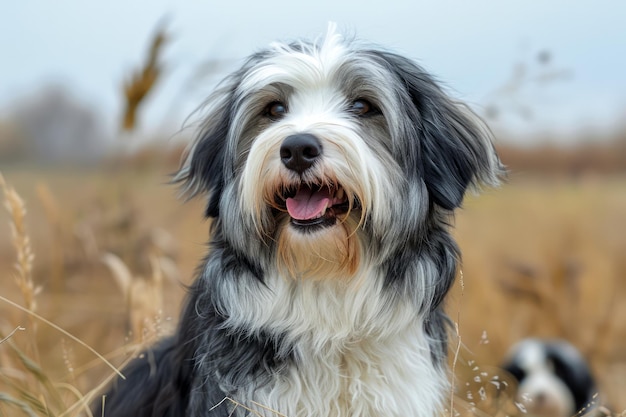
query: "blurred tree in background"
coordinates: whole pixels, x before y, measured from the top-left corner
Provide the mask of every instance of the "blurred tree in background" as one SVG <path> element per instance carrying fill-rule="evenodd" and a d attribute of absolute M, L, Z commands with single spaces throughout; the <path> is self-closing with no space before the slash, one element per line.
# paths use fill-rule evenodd
<path fill-rule="evenodd" d="M 9 117 L 0 124 L 0 161 L 6 163 L 17 163 L 25 160 L 41 163 L 57 163 L 61 162 L 90 163 L 102 156 L 108 147 L 104 126 L 99 114 L 85 103 L 80 102 L 70 95 L 67 90 L 58 86 L 48 86 L 41 91 L 16 103 Z"/>

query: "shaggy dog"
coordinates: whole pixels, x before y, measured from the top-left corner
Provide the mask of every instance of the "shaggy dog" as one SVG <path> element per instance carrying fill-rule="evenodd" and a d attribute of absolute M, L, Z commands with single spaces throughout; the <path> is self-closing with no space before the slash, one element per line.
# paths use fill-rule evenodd
<path fill-rule="evenodd" d="M 597 388 L 588 365 L 583 357 L 573 345 L 562 340 L 525 339 L 512 347 L 507 360 L 503 366 L 518 382 L 516 399 L 526 410 L 529 416 L 548 417 L 569 417 L 579 414 L 585 414 L 594 408 L 596 402 Z"/>
<path fill-rule="evenodd" d="M 192 286 L 175 335 L 156 345 L 124 371 L 127 380 L 118 380 L 106 397 L 105 417 L 182 416 L 394 417 L 432 417 L 441 410 L 449 388 L 446 362 L 448 321 L 441 305 L 457 273 L 458 250 L 448 230 L 453 210 L 460 205 L 469 186 L 497 184 L 502 170 L 488 130 L 467 108 L 449 98 L 428 73 L 409 59 L 387 51 L 344 39 L 331 26 L 326 36 L 313 42 L 277 43 L 251 56 L 240 69 L 224 80 L 210 97 L 203 126 L 176 178 L 190 196 L 203 194 L 208 200 L 206 215 L 212 219 L 210 249 Z"/>

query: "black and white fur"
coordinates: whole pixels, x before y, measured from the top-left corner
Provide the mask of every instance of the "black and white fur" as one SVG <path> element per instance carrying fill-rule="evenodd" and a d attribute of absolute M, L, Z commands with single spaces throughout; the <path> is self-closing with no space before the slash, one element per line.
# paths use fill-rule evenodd
<path fill-rule="evenodd" d="M 440 410 L 449 390 L 447 365 L 447 320 L 441 304 L 454 280 L 459 253 L 448 229 L 453 210 L 460 205 L 468 186 L 497 183 L 502 167 L 492 145 L 490 132 L 466 107 L 450 99 L 423 69 L 403 56 L 343 39 L 331 25 L 326 36 L 314 42 L 277 43 L 251 56 L 240 69 L 227 78 L 210 97 L 204 125 L 177 177 L 190 195 L 204 194 L 208 200 L 206 215 L 212 218 L 210 248 L 192 287 L 175 336 L 161 342 L 125 370 L 126 380 L 117 382 L 106 398 L 105 416 L 232 416 L 345 417 L 432 417 Z"/>
<path fill-rule="evenodd" d="M 579 414 L 585 414 L 597 406 L 597 389 L 589 367 L 583 357 L 574 346 L 563 340 L 525 339 L 513 346 L 503 367 L 518 381 L 516 400 L 527 412 L 528 416 L 547 417 L 569 417 Z"/>

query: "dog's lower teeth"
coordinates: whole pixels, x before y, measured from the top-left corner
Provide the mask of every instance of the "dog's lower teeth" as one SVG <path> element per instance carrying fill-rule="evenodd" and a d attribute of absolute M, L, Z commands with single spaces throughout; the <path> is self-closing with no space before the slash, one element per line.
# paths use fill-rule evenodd
<path fill-rule="evenodd" d="M 336 198 L 340 200 L 344 198 L 344 195 L 345 193 L 343 188 L 339 188 L 336 193 Z"/>

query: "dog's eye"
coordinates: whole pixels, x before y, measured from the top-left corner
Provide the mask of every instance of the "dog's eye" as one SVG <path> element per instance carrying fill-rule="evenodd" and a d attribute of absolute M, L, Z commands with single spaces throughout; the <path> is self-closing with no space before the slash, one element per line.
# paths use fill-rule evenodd
<path fill-rule="evenodd" d="M 375 108 L 368 100 L 362 99 L 357 99 L 350 105 L 349 110 L 352 113 L 358 116 L 363 116 L 368 115 L 374 112 Z"/>
<path fill-rule="evenodd" d="M 267 116 L 273 119 L 279 119 L 283 117 L 287 112 L 287 109 L 285 105 L 281 102 L 276 101 L 269 104 L 266 108 L 265 112 Z"/>

